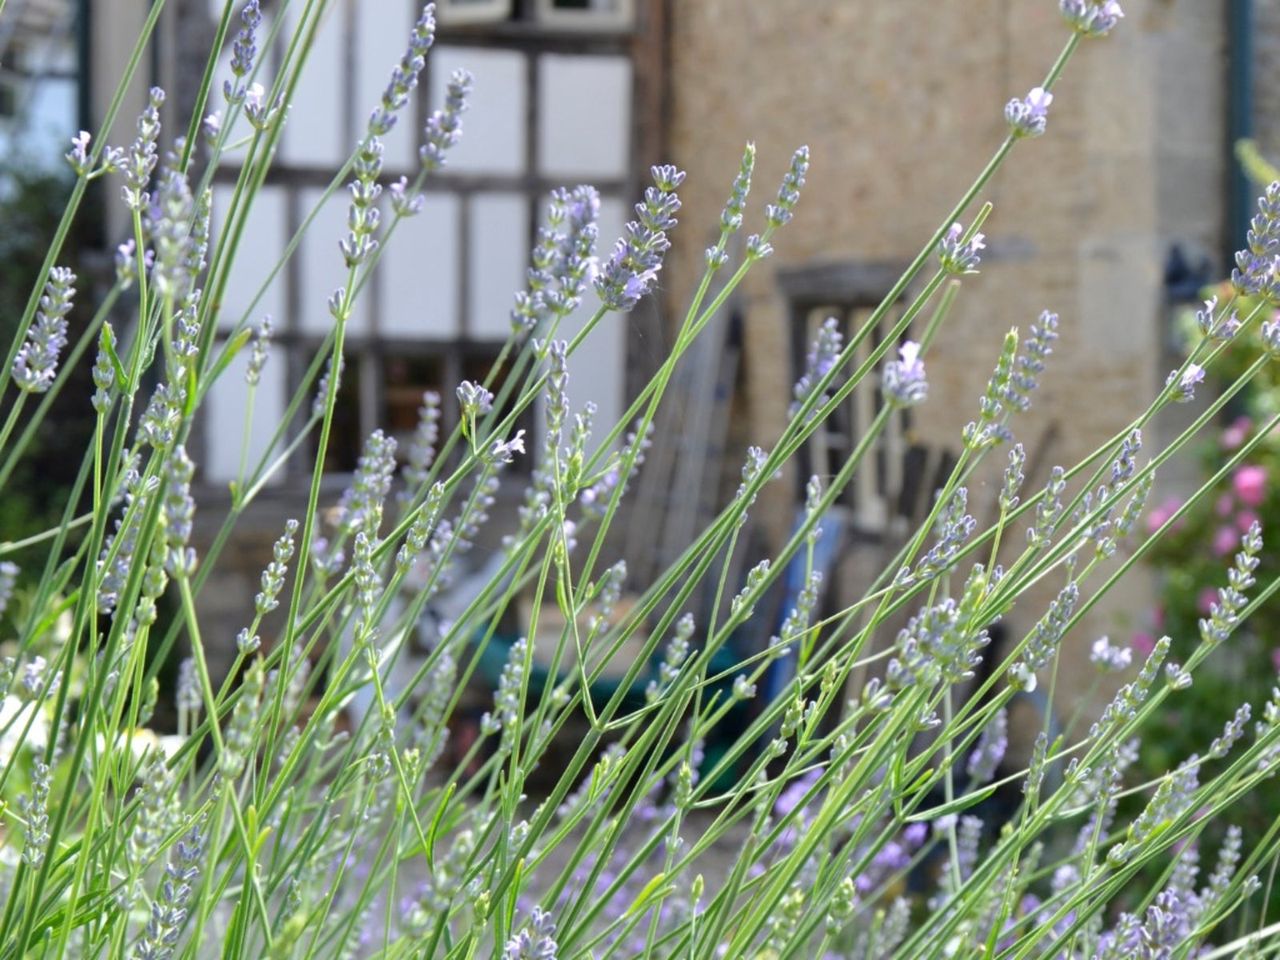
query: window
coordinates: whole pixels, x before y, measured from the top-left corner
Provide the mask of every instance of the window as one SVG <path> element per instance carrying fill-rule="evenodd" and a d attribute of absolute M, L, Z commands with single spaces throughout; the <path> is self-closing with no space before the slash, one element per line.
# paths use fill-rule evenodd
<path fill-rule="evenodd" d="M 866 324 L 901 272 L 899 266 L 883 264 L 826 264 L 783 271 L 778 279 L 790 309 L 792 383 L 803 375 L 807 356 L 820 327 L 830 318 L 835 318 L 845 346 Z M 877 534 L 889 527 L 900 513 L 904 492 L 910 485 L 906 476 L 911 459 L 907 437 L 910 425 L 909 410 L 893 416 L 870 456 L 837 501 L 851 512 L 854 524 L 864 533 Z M 798 494 L 802 499 L 809 476 L 816 475 L 829 482 L 842 467 L 883 405 L 876 374 L 870 375 L 814 432 L 799 454 L 797 476 Z M 855 369 L 870 358 L 901 313 L 897 303 L 858 345 L 848 370 Z"/>
<path fill-rule="evenodd" d="M 437 0 L 437 16 L 441 25 L 465 27 L 511 21 L 556 29 L 606 32 L 630 29 L 635 20 L 635 0 Z"/>
<path fill-rule="evenodd" d="M 339 474 L 354 470 L 365 437 L 376 427 L 392 432 L 403 447 L 412 436 L 424 390 L 435 390 L 442 398 L 441 434 L 457 423 L 455 387 L 462 379 L 483 380 L 508 334 L 512 296 L 525 282 L 531 246 L 552 189 L 587 182 L 601 192 L 600 251 L 603 255 L 622 230 L 636 186 L 633 108 L 636 98 L 629 38 L 507 28 L 493 22 L 541 23 L 542 12 L 614 22 L 632 9 L 631 0 L 567 0 L 539 6 L 537 0 L 449 0 L 438 5 L 442 28 L 412 102 L 385 141 L 383 182 L 415 176 L 421 123 L 442 102 L 451 70 L 464 67 L 476 77 L 462 136 L 443 169 L 427 181 L 424 212 L 399 224 L 348 323 L 339 408 L 325 468 Z M 384 16 L 391 0 L 359 0 L 332 8 L 317 30 L 315 58 L 336 67 L 303 72 L 273 171 L 247 215 L 219 318 L 223 336 L 243 319 L 255 326 L 268 313 L 274 320 L 274 348 L 248 418 L 238 366 L 211 393 L 205 435 L 204 478 L 220 485 L 239 475 L 242 446 L 251 465 L 260 458 L 332 323 L 326 300 L 345 276 L 336 244 L 346 229 L 348 197 L 342 190 L 318 207 L 324 185 L 362 133 L 366 112 L 357 105 L 376 102 L 421 3 L 397 0 L 395 25 Z M 571 362 L 572 402 L 595 401 L 602 423 L 622 414 L 627 328 L 604 324 Z M 234 155 L 215 174 L 213 229 L 223 230 L 238 173 Z M 313 440 L 304 444 L 275 482 L 304 485 L 316 453 Z M 281 250 L 314 209 L 314 218 L 293 258 L 270 277 Z M 591 295 L 557 335 L 570 337 L 596 306 Z M 534 411 L 520 422 L 537 449 Z M 298 14 L 286 9 L 284 29 L 290 30 Z"/>

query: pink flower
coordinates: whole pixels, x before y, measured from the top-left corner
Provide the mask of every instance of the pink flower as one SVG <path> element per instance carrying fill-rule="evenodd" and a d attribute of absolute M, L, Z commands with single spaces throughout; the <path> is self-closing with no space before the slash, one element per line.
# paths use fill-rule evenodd
<path fill-rule="evenodd" d="M 1275 647 L 1271 653 L 1271 657 L 1273 668 L 1280 674 L 1280 647 Z"/>
<path fill-rule="evenodd" d="M 1225 450 L 1233 450 L 1239 447 L 1247 438 L 1252 426 L 1252 420 L 1246 416 L 1240 416 L 1229 425 L 1223 432 L 1220 439 L 1221 446 Z"/>
<path fill-rule="evenodd" d="M 1143 659 L 1147 658 L 1151 654 L 1155 647 L 1155 639 L 1151 634 L 1143 632 L 1135 632 L 1131 638 L 1131 648 Z"/>
<path fill-rule="evenodd" d="M 1246 465 L 1237 469 L 1233 476 L 1232 483 L 1236 496 L 1245 504 L 1251 507 L 1260 506 L 1265 498 L 1266 490 L 1267 471 L 1264 467 L 1256 465 Z"/>
<path fill-rule="evenodd" d="M 1236 517 L 1235 521 L 1237 529 L 1242 533 L 1247 532 L 1254 523 L 1260 522 L 1258 515 L 1251 510 L 1242 510 Z"/>
<path fill-rule="evenodd" d="M 1156 606 L 1152 612 L 1152 629 L 1155 631 L 1162 631 L 1164 627 L 1166 619 L 1166 614 L 1163 606 Z"/>
<path fill-rule="evenodd" d="M 1212 548 L 1215 555 L 1219 557 L 1223 557 L 1231 553 L 1238 542 L 1239 536 L 1236 530 L 1229 526 L 1223 526 L 1218 529 L 1214 535 L 1212 543 Z"/>
<path fill-rule="evenodd" d="M 1149 512 L 1146 519 L 1146 525 L 1148 533 L 1153 533 L 1163 526 L 1178 509 L 1183 505 L 1183 501 L 1178 497 L 1170 496 L 1163 501 Z"/>
<path fill-rule="evenodd" d="M 1219 498 L 1216 504 L 1215 510 L 1218 516 L 1224 518 L 1230 516 L 1234 509 L 1235 503 L 1233 496 L 1229 493 L 1224 493 Z"/>
<path fill-rule="evenodd" d="M 1212 587 L 1203 587 L 1198 595 L 1197 602 L 1197 607 L 1200 613 L 1206 615 L 1210 614 L 1212 605 L 1218 600 L 1218 594 L 1216 589 Z"/>

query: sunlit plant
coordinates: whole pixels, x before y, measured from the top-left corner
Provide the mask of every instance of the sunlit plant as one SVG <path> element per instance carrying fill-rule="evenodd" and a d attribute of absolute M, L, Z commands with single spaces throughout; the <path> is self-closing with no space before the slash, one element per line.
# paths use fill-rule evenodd
<path fill-rule="evenodd" d="M 349 191 L 348 232 L 334 238 L 330 333 L 291 401 L 271 450 L 243 462 L 221 530 L 201 554 L 193 547 L 192 418 L 237 353 L 247 352 L 249 398 L 270 358 L 271 326 L 259 316 L 219 316 L 247 213 L 264 183 L 324 0 L 307 0 L 294 36 L 265 35 L 257 0 L 225 7 L 188 130 L 162 130 L 156 89 L 125 147 L 82 132 L 66 154 L 77 181 L 1 372 L 0 476 L 7 478 L 82 350 L 91 364 L 93 438 L 58 526 L 0 547 L 0 599 L 16 632 L 0 675 L 0 957 L 754 958 L 1264 956 L 1274 930 L 1265 923 L 1280 829 L 1227 830 L 1211 872 L 1200 880 L 1197 840 L 1280 765 L 1280 694 L 1240 709 L 1225 727 L 1150 783 L 1126 782 L 1144 731 L 1280 584 L 1256 581 L 1263 531 L 1251 524 L 1223 559 L 1223 583 L 1184 662 L 1172 662 L 1168 637 L 1141 654 L 1081 636 L 1080 621 L 1176 520 L 1140 525 L 1153 477 L 1271 360 L 1271 344 L 1167 447 L 1148 449 L 1142 431 L 1167 404 L 1191 399 L 1230 341 L 1256 326 L 1280 287 L 1280 185 L 1265 196 L 1229 295 L 1211 309 L 1213 330 L 1126 427 L 1080 463 L 1054 468 L 1045 488 L 1027 490 L 1017 430 L 1056 342 L 1073 324 L 1048 310 L 992 347 L 993 374 L 927 518 L 863 598 L 823 619 L 815 570 L 768 645 L 725 666 L 728 642 L 796 557 L 812 561 L 822 521 L 902 407 L 927 415 L 930 350 L 954 300 L 983 262 L 984 187 L 1025 139 L 1049 134 L 1054 86 L 1079 45 L 1115 30 L 1124 14 L 1116 0 L 1059 0 L 1068 29 L 1061 54 L 1029 94 L 1006 105 L 1007 136 L 874 313 L 846 341 L 834 325 L 822 327 L 777 443 L 747 452 L 739 489 L 654 582 L 628 585 L 625 559 L 607 563 L 604 543 L 653 438 L 654 419 L 690 346 L 794 219 L 811 160 L 803 147 L 762 210 L 749 205 L 756 149 L 747 145 L 698 283 L 665 359 L 618 423 L 600 423 L 568 398 L 568 358 L 654 291 L 680 211 L 685 173 L 658 165 L 621 239 L 598 237 L 599 195 L 586 185 L 554 192 L 499 361 L 485 381 L 458 383 L 459 425 L 442 430 L 439 397 L 428 394 L 408 453 L 380 430 L 369 437 L 348 490 L 332 504 L 322 484 L 352 311 L 403 218 L 433 215 L 421 189 L 463 135 L 471 78 L 459 71 L 423 129 L 416 177 L 384 184 L 381 138 L 399 122 L 435 40 L 434 8 L 426 5 L 357 146 L 324 195 Z M 281 527 L 227 678 L 212 676 L 197 601 L 237 520 L 306 436 L 318 449 L 303 511 Z M 880 388 L 883 404 L 835 476 L 809 481 L 804 520 L 780 549 L 731 582 L 743 524 L 762 490 L 853 391 Z M 1089 729 L 1043 727 L 1025 769 L 1007 770 L 1008 704 L 1052 674 L 1064 641 L 1091 643 L 1101 669 L 1124 671 L 1126 682 Z M 530 484 L 487 584 L 437 635 L 407 684 L 391 681 L 414 630 L 489 516 L 505 466 L 532 457 Z M 108 181 L 130 214 L 113 285 L 76 341 L 64 318 L 79 292 L 59 257 L 92 180 Z M 499 625 L 522 597 L 562 618 L 548 683 L 535 683 L 536 621 L 510 650 L 474 741 L 450 747 L 451 723 Z M 210 230 L 210 183 L 242 113 L 250 131 L 222 230 Z M 1005 465 L 997 521 L 984 527 L 968 511 L 967 480 L 994 454 Z M 960 694 L 986 656 L 989 627 L 1015 611 L 1029 624 L 974 697 Z M 154 4 L 101 129 L 110 129 L 163 5 Z M 572 339 L 561 328 L 592 289 L 602 305 Z M 149 727 L 160 697 L 174 702 L 178 729 L 160 736 Z M 1270 431 L 1275 418 L 1222 457 L 1230 473 Z M 160 690 L 160 668 L 173 649 L 189 650 L 172 689 Z M 264 76 L 257 50 L 277 42 L 286 53 L 274 79 Z M 1012 786 L 1017 809 L 997 822 L 986 801 Z M 870 644 L 892 618 L 906 624 L 883 655 Z M 707 583 L 717 599 L 704 623 L 688 612 Z M 32 565 L 34 587 L 16 603 L 17 565 Z M 775 697 L 760 692 L 782 662 L 791 678 Z M 608 693 L 596 682 L 616 659 L 624 676 Z M 1028 590 L 1049 584 L 1055 598 L 1029 611 Z M 546 762 L 568 728 L 579 732 L 558 764 Z M 516 425 L 527 410 L 541 419 L 536 441 Z M 230 76 L 216 76 L 217 52 L 231 44 Z M 1116 819 L 1124 795 L 1142 798 L 1132 818 Z M 882 322 L 889 327 L 862 363 L 855 359 Z M 284 612 L 282 629 L 265 636 L 264 617 Z"/>

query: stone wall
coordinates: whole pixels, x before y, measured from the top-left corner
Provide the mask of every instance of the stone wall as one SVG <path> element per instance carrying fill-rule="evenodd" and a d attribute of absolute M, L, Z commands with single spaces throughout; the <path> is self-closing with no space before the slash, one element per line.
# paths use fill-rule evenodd
<path fill-rule="evenodd" d="M 822 261 L 910 260 L 1004 137 L 1003 103 L 1040 82 L 1068 35 L 1052 0 L 980 0 L 955 4 L 926 0 L 787 0 L 745 5 L 733 0 L 672 0 L 670 90 L 672 160 L 689 170 L 680 233 L 667 278 L 672 305 L 680 304 L 695 281 L 704 246 L 746 141 L 755 140 L 759 149 L 752 230 L 797 144 L 810 144 L 814 165 L 795 219 L 776 239 L 777 253 L 749 278 L 744 297 L 747 329 L 744 421 L 752 442 L 767 443 L 782 431 L 791 379 L 786 315 L 774 279 L 778 268 Z M 1015 426 L 1029 449 L 1043 448 L 1044 466 L 1031 482 L 1042 482 L 1050 463 L 1073 463 L 1119 429 L 1148 401 L 1168 366 L 1162 269 L 1172 243 L 1218 264 L 1225 196 L 1225 3 L 1220 0 L 1128 0 L 1123 26 L 1106 40 L 1084 42 L 1057 86 L 1047 136 L 1020 144 L 980 197 L 995 204 L 985 229 L 991 244 L 980 275 L 965 280 L 954 311 L 928 362 L 931 396 L 915 422 L 921 441 L 954 446 L 961 426 L 972 417 L 1006 329 L 1023 328 L 1046 307 L 1061 313 L 1062 337 L 1032 413 Z M 1068 662 L 1079 662 L 1099 631 L 1127 636 L 1150 593 L 1138 579 L 1086 622 L 1067 651 Z M 767 513 L 784 527 L 793 486 L 779 483 Z M 1043 607 L 1027 606 L 1010 619 L 1016 639 Z M 990 482 L 977 482 L 972 492 L 981 506 L 994 496 Z"/>

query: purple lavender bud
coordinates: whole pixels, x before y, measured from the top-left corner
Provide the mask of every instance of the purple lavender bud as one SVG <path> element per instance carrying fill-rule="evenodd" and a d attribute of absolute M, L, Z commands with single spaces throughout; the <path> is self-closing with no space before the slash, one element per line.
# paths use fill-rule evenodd
<path fill-rule="evenodd" d="M 1239 616 L 1246 604 L 1245 592 L 1255 584 L 1255 573 L 1260 562 L 1259 555 L 1263 544 L 1260 524 L 1255 520 L 1242 539 L 1241 547 L 1228 574 L 1228 586 L 1219 589 L 1216 601 L 1211 604 L 1208 617 L 1200 620 L 1198 624 L 1202 641 L 1207 644 L 1217 644 L 1226 640 L 1239 624 Z"/>
<path fill-rule="evenodd" d="M 435 30 L 434 4 L 428 3 L 424 8 L 410 36 L 408 48 L 393 71 L 378 107 L 373 111 L 368 124 L 368 132 L 375 136 L 384 135 L 394 127 L 397 118 L 396 113 L 405 106 L 411 93 L 416 87 L 421 73 L 425 66 L 425 55 L 434 42 Z"/>
<path fill-rule="evenodd" d="M 11 561 L 0 561 L 0 617 L 4 613 L 12 596 L 19 571 L 19 567 Z"/>
<path fill-rule="evenodd" d="M 188 267 L 193 259 L 193 245 L 198 240 L 194 233 L 196 205 L 185 175 L 174 169 L 162 173 L 155 195 L 153 208 L 148 211 L 147 224 L 155 252 L 155 264 L 152 274 L 153 282 L 161 295 L 172 300 L 182 299 L 189 290 L 194 279 Z M 193 260 L 202 261 L 202 255 L 195 255 Z"/>
<path fill-rule="evenodd" d="M 447 151 L 457 143 L 461 135 L 461 114 L 465 112 L 473 81 L 472 75 L 464 70 L 455 70 L 448 81 L 444 107 L 432 113 L 425 125 L 423 137 L 424 142 L 418 153 L 424 169 L 429 172 L 439 169 L 445 165 Z"/>
<path fill-rule="evenodd" d="M 1030 406 L 1030 396 L 1038 387 L 1040 375 L 1044 372 L 1046 359 L 1052 354 L 1053 343 L 1058 339 L 1059 316 L 1045 309 L 1040 315 L 1037 322 L 1031 324 L 1030 335 L 1023 344 L 1024 349 L 1017 359 L 1011 381 L 1011 389 L 1006 398 L 1015 409 L 1025 412 Z"/>
<path fill-rule="evenodd" d="M 1040 137 L 1046 130 L 1048 109 L 1053 100 L 1053 95 L 1038 86 L 1029 92 L 1025 99 L 1014 98 L 1009 101 L 1004 110 L 1004 115 L 1012 136 L 1016 138 Z"/>
<path fill-rule="evenodd" d="M 268 102 L 266 91 L 260 83 L 252 83 L 244 94 L 244 112 L 251 125 L 260 132 L 266 132 L 284 112 L 284 92 L 278 93 L 274 100 Z"/>
<path fill-rule="evenodd" d="M 245 375 L 245 380 L 248 385 L 255 386 L 259 384 L 262 372 L 269 357 L 273 327 L 270 315 L 264 316 L 256 331 Z"/>
<path fill-rule="evenodd" d="M 67 342 L 67 314 L 71 308 L 75 289 L 72 285 L 77 277 L 70 269 L 54 267 L 51 272 L 33 322 L 28 329 L 26 339 L 16 355 L 11 371 L 17 388 L 29 393 L 44 393 L 51 387 L 56 376 L 60 352 Z"/>
<path fill-rule="evenodd" d="M 1091 662 L 1103 673 L 1109 673 L 1120 672 L 1129 668 L 1132 661 L 1132 652 L 1130 648 L 1113 644 L 1107 636 L 1100 636 L 1091 647 L 1090 658 Z"/>
<path fill-rule="evenodd" d="M 233 44 L 233 54 L 230 65 L 234 79 L 224 80 L 223 91 L 228 102 L 234 104 L 244 100 L 247 90 L 243 80 L 252 70 L 257 51 L 256 42 L 256 32 L 262 20 L 259 0 L 249 0 L 242 9 L 240 15 L 242 26 Z"/>
<path fill-rule="evenodd" d="M 1194 400 L 1196 386 L 1203 382 L 1205 377 L 1205 371 L 1200 365 L 1192 363 L 1179 375 L 1178 371 L 1172 371 L 1166 381 L 1166 388 L 1172 388 L 1172 399 L 1179 403 L 1186 403 Z"/>
<path fill-rule="evenodd" d="M 913 341 L 906 341 L 899 348 L 899 359 L 890 361 L 885 364 L 882 374 L 882 388 L 888 401 L 896 406 L 905 407 L 916 405 L 925 399 L 928 389 L 923 362 L 919 357 L 920 345 Z"/>
<path fill-rule="evenodd" d="M 124 160 L 123 171 L 125 182 L 122 193 L 125 202 L 131 209 L 141 211 L 149 204 L 149 197 L 146 190 L 158 160 L 157 153 L 157 141 L 160 130 L 159 110 L 165 100 L 165 92 L 157 86 L 150 90 L 148 105 L 140 116 L 137 123 L 137 135 Z"/>
<path fill-rule="evenodd" d="M 1071 27 L 1079 33 L 1087 37 L 1100 37 L 1110 33 L 1124 15 L 1118 0 L 1059 0 L 1060 11 Z"/>
<path fill-rule="evenodd" d="M 426 390 L 423 395 L 416 429 L 407 449 L 407 461 L 403 470 L 406 486 L 406 495 L 411 495 L 425 484 L 436 455 L 436 446 L 439 436 L 440 407 L 441 399 L 438 393 Z"/>
<path fill-rule="evenodd" d="M 766 218 L 770 227 L 775 229 L 790 222 L 804 184 L 810 163 L 810 154 L 808 146 L 801 146 L 794 153 L 787 173 L 784 177 L 779 190 L 776 203 L 765 205 Z"/>
<path fill-rule="evenodd" d="M 460 404 L 463 420 L 473 419 L 477 416 L 487 414 L 492 408 L 493 394 L 481 385 L 464 380 L 459 385 L 455 391 Z"/>
<path fill-rule="evenodd" d="M 1252 218 L 1247 234 L 1247 248 L 1237 252 L 1231 278 L 1233 286 L 1238 294 L 1249 296 L 1264 293 L 1271 297 L 1275 294 L 1277 257 L 1280 253 L 1280 182 L 1272 182 L 1258 200 L 1258 213 Z"/>
<path fill-rule="evenodd" d="M 595 289 L 605 307 L 618 312 L 629 312 L 643 296 L 647 294 L 663 264 L 663 257 L 671 245 L 666 232 L 677 224 L 674 215 L 680 208 L 680 201 L 673 191 L 665 190 L 662 184 L 674 187 L 683 181 L 683 173 L 672 167 L 654 167 L 651 171 L 657 185 L 646 190 L 644 201 L 636 205 L 637 219 L 628 223 L 624 229 L 624 236 L 618 240 L 610 257 L 600 268 L 594 280 Z"/>
<path fill-rule="evenodd" d="M 991 781 L 1004 758 L 1008 743 L 1008 719 L 1006 710 L 1001 706 L 985 727 L 973 751 L 969 757 L 966 770 L 970 780 L 970 786 L 978 787 Z"/>
<path fill-rule="evenodd" d="M 1023 470 L 1026 459 L 1025 449 L 1021 443 L 1017 443 L 1009 451 L 1009 461 L 1005 471 L 999 501 L 999 505 L 1002 512 L 1008 512 L 1016 508 L 1019 501 L 1018 494 L 1025 479 Z"/>
<path fill-rule="evenodd" d="M 166 485 L 163 503 L 163 514 L 165 527 L 166 567 L 173 576 L 185 576 L 195 571 L 195 551 L 187 545 L 192 532 L 195 504 L 190 492 L 190 485 L 194 472 L 194 465 L 186 453 L 184 446 L 180 444 L 173 448 L 165 462 Z"/>
<path fill-rule="evenodd" d="M 789 409 L 788 416 L 794 417 L 809 398 L 819 381 L 831 371 L 841 351 L 843 338 L 837 318 L 832 317 L 824 321 L 817 334 L 806 357 L 805 371 L 793 389 L 794 400 Z M 818 406 L 827 400 L 825 395 L 818 400 Z"/>
<path fill-rule="evenodd" d="M 986 247 L 984 233 L 974 233 L 968 240 L 964 240 L 965 230 L 959 223 L 953 223 L 939 243 L 939 256 L 941 268 L 947 273 L 957 276 L 976 273 L 981 260 L 981 251 Z"/>
<path fill-rule="evenodd" d="M 372 537 L 376 536 L 381 520 L 383 503 L 390 486 L 395 467 L 396 440 L 376 429 L 369 437 L 358 461 L 352 484 L 343 494 L 338 507 L 340 529 L 353 533 L 362 529 Z"/>
<path fill-rule="evenodd" d="M 42 760 L 36 759 L 31 778 L 30 794 L 20 799 L 20 805 L 26 820 L 24 837 L 25 841 L 21 854 L 23 862 L 34 869 L 43 865 L 50 836 L 48 832 L 48 800 L 52 776 L 50 769 Z"/>
<path fill-rule="evenodd" d="M 425 203 L 425 197 L 420 193 L 408 195 L 408 178 L 403 176 L 389 187 L 393 212 L 401 219 L 418 215 L 423 210 Z"/>
<path fill-rule="evenodd" d="M 1010 669 L 1010 683 L 1017 689 L 1033 691 L 1037 684 L 1036 673 L 1050 662 L 1057 651 L 1079 598 L 1079 588 L 1073 580 L 1064 587 L 1050 604 L 1049 608 L 1025 640 L 1022 653 L 1017 663 Z"/>
<path fill-rule="evenodd" d="M 1280 355 L 1280 313 L 1276 317 L 1261 324 L 1261 334 L 1264 345 L 1269 353 L 1274 356 Z"/>
<path fill-rule="evenodd" d="M 135 945 L 133 956 L 138 960 L 167 960 L 172 956 L 187 918 L 187 906 L 194 884 L 200 873 L 199 862 L 202 854 L 204 839 L 196 826 L 176 845 L 177 859 L 171 858 L 165 869 L 165 879 L 151 905 L 149 919 L 140 938 Z"/>
<path fill-rule="evenodd" d="M 71 149 L 64 155 L 66 160 L 78 176 L 87 176 L 91 171 L 90 149 L 91 135 L 88 131 L 81 130 L 79 134 L 71 138 Z"/>
<path fill-rule="evenodd" d="M 288 565 L 294 554 L 295 548 L 295 538 L 299 525 L 297 519 L 289 519 L 286 523 L 284 534 L 273 545 L 273 558 L 262 573 L 260 582 L 261 588 L 255 599 L 255 613 L 261 617 L 278 607 L 278 596 L 283 587 L 288 570 Z"/>
<path fill-rule="evenodd" d="M 736 232 L 741 226 L 746 203 L 751 185 L 756 153 L 754 143 L 747 143 L 739 170 L 732 187 L 730 196 L 721 215 L 721 228 L 727 235 Z"/>
<path fill-rule="evenodd" d="M 1219 759 L 1227 756 L 1234 744 L 1244 735 L 1245 729 L 1251 715 L 1251 705 L 1246 702 L 1239 707 L 1231 720 L 1225 724 L 1222 734 L 1213 741 L 1208 752 L 1208 758 Z"/>

